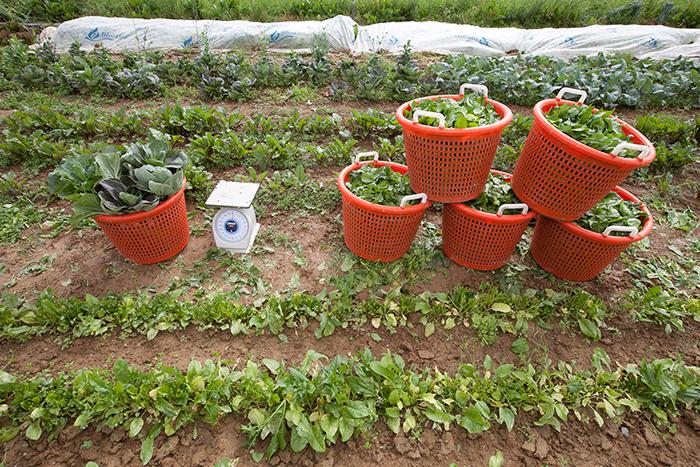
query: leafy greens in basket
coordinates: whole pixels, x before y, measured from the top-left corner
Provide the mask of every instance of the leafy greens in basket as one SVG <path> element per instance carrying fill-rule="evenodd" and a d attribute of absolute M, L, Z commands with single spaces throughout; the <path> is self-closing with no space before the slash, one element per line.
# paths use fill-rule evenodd
<path fill-rule="evenodd" d="M 617 145 L 623 142 L 630 142 L 631 138 L 622 131 L 622 125 L 612 117 L 612 111 L 598 111 L 594 113 L 592 107 L 581 105 L 562 104 L 553 108 L 545 114 L 546 119 L 561 131 L 576 140 L 594 149 L 607 153 L 611 153 Z M 630 151 L 622 151 L 619 156 L 626 157 L 633 157 L 637 154 Z"/>
<path fill-rule="evenodd" d="M 402 198 L 413 193 L 409 183 L 408 177 L 392 170 L 389 166 L 376 167 L 371 164 L 365 164 L 359 169 L 350 172 L 346 186 L 352 193 L 364 200 L 375 204 L 379 204 L 389 206 L 399 206 Z"/>
<path fill-rule="evenodd" d="M 132 144 L 122 155 L 114 147 L 107 147 L 94 156 L 83 154 L 78 154 L 68 157 L 49 175 L 48 184 L 50 192 L 73 202 L 74 214 L 71 220 L 74 224 L 88 217 L 104 214 L 117 215 L 151 210 L 164 200 L 181 189 L 184 182 L 183 168 L 188 162 L 187 156 L 182 152 L 171 148 L 167 135 L 151 130 L 148 144 Z"/>
<path fill-rule="evenodd" d="M 506 181 L 504 177 L 490 173 L 488 179 L 480 196 L 474 200 L 464 203 L 469 206 L 483 212 L 496 214 L 501 205 L 506 204 L 512 204 L 523 203 L 517 197 L 513 191 L 510 183 Z"/>
<path fill-rule="evenodd" d="M 466 95 L 457 101 L 450 98 L 426 99 L 418 102 L 416 101 L 411 102 L 410 109 L 404 109 L 404 116 L 411 121 L 413 117 L 413 111 L 418 110 L 422 110 L 438 112 L 445 116 L 445 128 L 466 128 L 484 126 L 499 121 L 501 118 L 492 105 L 488 104 L 482 96 Z M 429 117 L 419 117 L 418 121 L 420 124 L 438 127 L 439 123 L 438 119 Z"/>
<path fill-rule="evenodd" d="M 603 233 L 607 227 L 614 225 L 636 227 L 641 230 L 643 222 L 648 216 L 640 207 L 640 203 L 637 203 L 622 199 L 617 193 L 610 193 L 579 219 L 574 222 L 587 230 L 599 233 Z M 629 233 L 619 232 L 612 232 L 610 236 L 627 236 Z"/>

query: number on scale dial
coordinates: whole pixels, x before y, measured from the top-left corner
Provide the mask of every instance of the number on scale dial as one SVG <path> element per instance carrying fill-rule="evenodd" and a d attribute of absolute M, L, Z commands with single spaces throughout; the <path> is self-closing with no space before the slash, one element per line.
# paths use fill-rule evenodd
<path fill-rule="evenodd" d="M 228 242 L 235 243 L 239 242 L 248 236 L 249 226 L 247 217 L 237 210 L 230 209 L 221 211 L 217 214 L 216 225 L 216 231 L 218 236 L 222 239 Z"/>

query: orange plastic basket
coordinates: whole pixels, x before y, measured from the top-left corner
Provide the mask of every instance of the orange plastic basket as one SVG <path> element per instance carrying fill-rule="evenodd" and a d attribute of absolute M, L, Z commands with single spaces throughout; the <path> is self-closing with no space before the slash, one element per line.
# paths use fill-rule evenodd
<path fill-rule="evenodd" d="M 115 246 L 122 256 L 139 264 L 153 264 L 169 259 L 181 251 L 189 241 L 189 230 L 184 192 L 186 183 L 185 181 L 182 188 L 178 192 L 156 206 L 153 210 L 122 215 L 100 215 L 93 218 Z"/>
<path fill-rule="evenodd" d="M 370 163 L 377 167 L 388 166 L 394 171 L 405 175 L 408 170 L 406 166 L 391 162 L 377 161 L 377 153 L 363 153 L 356 156 L 355 162 L 340 173 L 337 181 L 338 187 L 342 195 L 343 225 L 345 243 L 350 251 L 362 258 L 374 261 L 389 262 L 401 258 L 409 249 L 414 239 L 425 212 L 432 205 L 424 194 L 410 196 L 411 200 L 422 196 L 423 202 L 417 205 L 409 205 L 402 207 L 380 205 L 368 202 L 351 193 L 345 184 L 348 180 L 350 172 L 359 169 L 362 165 Z M 374 155 L 374 161 L 360 162 L 360 158 L 369 154 Z"/>
<path fill-rule="evenodd" d="M 486 213 L 463 204 L 444 204 L 442 228 L 443 238 L 442 249 L 446 256 L 456 263 L 469 268 L 481 270 L 492 270 L 500 268 L 508 261 L 520 240 L 525 229 L 536 214 L 533 210 L 528 212 L 528 206 L 524 204 L 502 205 L 498 214 Z M 510 215 L 503 214 L 506 209 L 520 209 L 521 213 Z M 510 175 L 493 169 L 492 173 L 502 175 L 506 180 L 510 180 Z"/>
<path fill-rule="evenodd" d="M 425 192 L 430 200 L 448 203 L 464 202 L 478 197 L 486 181 L 500 141 L 503 129 L 512 121 L 512 112 L 507 106 L 486 97 L 487 91 L 486 86 L 472 85 L 462 85 L 459 95 L 428 96 L 417 100 L 448 98 L 457 100 L 463 97 L 466 88 L 477 89 L 483 93 L 488 103 L 493 106 L 502 119 L 497 122 L 481 127 L 458 129 L 427 126 L 404 118 L 404 111 L 410 108 L 412 101 L 402 104 L 396 112 L 396 117 L 403 129 L 408 174 L 413 191 L 417 193 Z"/>
<path fill-rule="evenodd" d="M 564 103 L 582 105 L 586 92 L 564 88 L 564 92 L 574 91 L 584 97 L 577 102 L 562 100 L 563 91 L 554 99 L 542 100 L 534 106 L 534 121 L 514 170 L 512 181 L 513 190 L 519 198 L 540 214 L 555 219 L 568 221 L 578 219 L 627 177 L 633 170 L 650 164 L 655 158 L 655 149 L 646 137 L 625 122 L 617 119 L 623 126 L 623 131 L 632 137 L 633 144 L 625 143 L 617 148 L 617 152 L 625 148 L 640 150 L 640 156 L 636 158 L 626 158 L 593 149 L 575 140 L 554 127 L 543 115 L 553 108 Z"/>
<path fill-rule="evenodd" d="M 530 252 L 538 265 L 558 278 L 573 281 L 587 281 L 593 279 L 618 257 L 627 246 L 646 237 L 652 231 L 653 221 L 650 211 L 642 204 L 642 208 L 648 216 L 643 225 L 642 230 L 625 237 L 611 236 L 590 231 L 572 222 L 564 222 L 555 220 L 542 216 L 538 217 L 531 244 Z M 617 187 L 613 190 L 620 195 L 623 199 L 635 202 L 641 202 L 635 196 L 623 189 Z"/>

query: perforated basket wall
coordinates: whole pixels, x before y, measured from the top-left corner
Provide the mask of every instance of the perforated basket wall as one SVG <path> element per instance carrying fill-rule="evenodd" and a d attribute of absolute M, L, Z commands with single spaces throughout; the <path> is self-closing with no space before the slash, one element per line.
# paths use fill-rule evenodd
<path fill-rule="evenodd" d="M 535 108 L 535 119 L 513 173 L 512 183 L 513 189 L 519 198 L 537 212 L 551 218 L 568 221 L 578 219 L 627 177 L 635 168 L 650 164 L 656 153 L 650 154 L 642 163 L 636 159 L 617 157 L 597 151 L 573 140 L 547 122 L 542 114 L 555 105 L 556 100 L 541 101 Z M 634 135 L 635 142 L 653 147 L 642 135 L 625 123 L 624 129 L 627 133 Z"/>
<path fill-rule="evenodd" d="M 401 258 L 409 249 L 416 235 L 426 209 L 430 206 L 431 202 L 409 206 L 403 208 L 378 205 L 366 202 L 353 194 L 344 186 L 350 171 L 359 169 L 361 164 L 353 164 L 342 171 L 338 179 L 338 185 L 342 195 L 343 226 L 345 243 L 350 251 L 364 259 L 375 261 L 389 262 Z M 406 166 L 389 162 L 379 162 L 374 165 L 388 165 L 395 171 L 405 174 Z"/>
<path fill-rule="evenodd" d="M 181 190 L 151 211 L 119 216 L 98 216 L 94 219 L 103 231 L 115 246 L 122 256 L 139 264 L 153 264 L 169 259 L 181 251 L 189 241 L 189 230 L 183 186 Z"/>
<path fill-rule="evenodd" d="M 406 129 L 404 133 L 404 141 L 411 188 L 416 192 L 425 192 L 430 200 L 442 202 L 462 202 L 476 198 L 483 190 L 501 138 L 500 131 L 498 134 L 473 140 L 459 141 L 452 139 L 423 136 Z"/>
<path fill-rule="evenodd" d="M 545 270 L 562 279 L 574 281 L 587 281 L 592 279 L 617 258 L 624 249 L 631 244 L 644 238 L 651 233 L 654 222 L 650 211 L 640 200 L 631 193 L 619 187 L 615 187 L 613 191 L 623 199 L 636 203 L 640 203 L 640 209 L 647 214 L 640 232 L 633 236 L 622 237 L 614 236 L 605 236 L 585 229 L 575 223 L 559 221 L 542 216 L 538 217 L 531 244 L 530 252 L 537 263 Z"/>
<path fill-rule="evenodd" d="M 507 215 L 499 219 L 491 219 L 479 211 L 460 204 L 446 204 L 443 208 L 443 219 L 442 226 L 443 242 L 442 247 L 446 256 L 456 263 L 466 267 L 481 270 L 492 270 L 500 268 L 508 261 L 521 238 L 524 231 L 536 213 L 532 212 L 527 214 Z"/>
<path fill-rule="evenodd" d="M 496 110 L 502 119 L 496 123 L 482 127 L 462 129 L 438 128 L 414 123 L 403 116 L 403 112 L 411 103 L 404 103 L 397 111 L 397 119 L 403 128 L 404 141 L 410 184 L 414 192 L 427 194 L 429 200 L 447 203 L 463 202 L 476 198 L 482 191 L 485 184 L 500 141 L 502 132 L 512 119 L 512 112 L 504 105 L 490 99 L 488 101 Z M 423 99 L 450 98 L 458 98 L 462 96 L 431 96 Z"/>

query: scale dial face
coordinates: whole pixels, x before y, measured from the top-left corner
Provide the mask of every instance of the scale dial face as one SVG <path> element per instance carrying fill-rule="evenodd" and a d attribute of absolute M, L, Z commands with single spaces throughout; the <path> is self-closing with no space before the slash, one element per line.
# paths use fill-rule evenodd
<path fill-rule="evenodd" d="M 248 218 L 241 211 L 234 209 L 223 209 L 215 215 L 214 230 L 217 236 L 222 240 L 228 243 L 238 243 L 247 238 L 250 232 L 250 226 Z"/>

